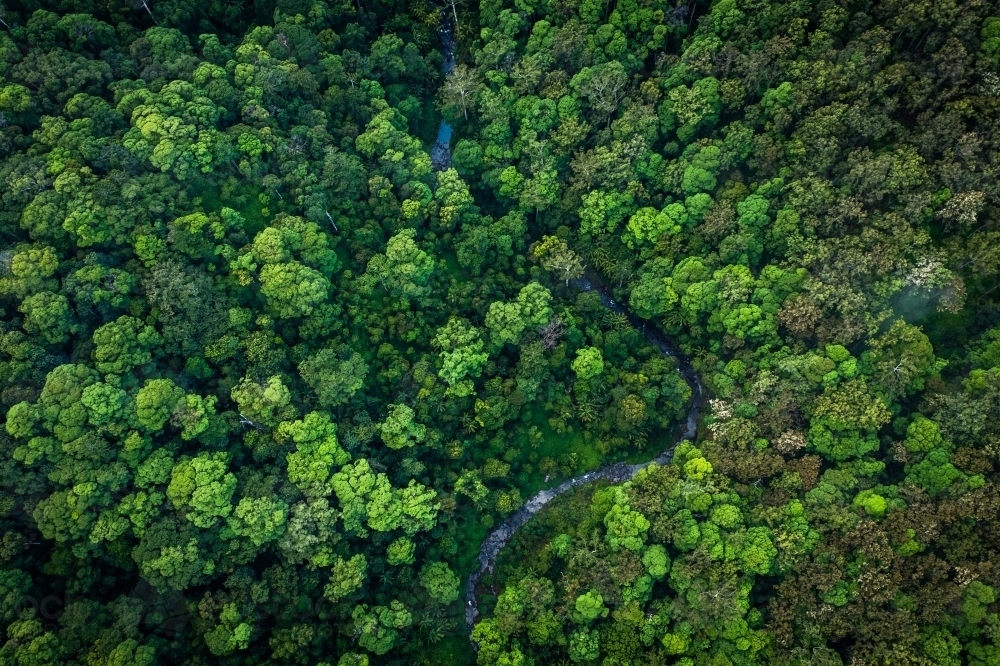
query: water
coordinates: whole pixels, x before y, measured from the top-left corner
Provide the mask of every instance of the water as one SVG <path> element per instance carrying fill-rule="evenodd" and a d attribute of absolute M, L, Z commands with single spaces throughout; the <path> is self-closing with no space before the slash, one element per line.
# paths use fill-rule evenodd
<path fill-rule="evenodd" d="M 442 119 L 439 126 L 436 140 L 431 149 L 431 157 L 433 168 L 437 170 L 447 169 L 451 163 L 451 150 L 450 143 L 453 131 L 449 123 Z M 440 30 L 443 52 L 442 74 L 447 76 L 455 69 L 455 54 L 456 46 L 455 27 L 450 19 L 446 19 Z"/>
<path fill-rule="evenodd" d="M 484 574 L 492 571 L 498 555 L 513 535 L 549 502 L 573 488 L 599 480 L 621 483 L 632 478 L 642 469 L 655 462 L 661 465 L 670 463 L 675 445 L 685 439 L 694 439 L 697 433 L 697 423 L 704 397 L 704 392 L 699 378 L 680 350 L 657 329 L 631 313 L 612 298 L 609 289 L 596 274 L 588 272 L 586 276 L 572 282 L 585 291 L 598 291 L 604 306 L 627 317 L 632 325 L 643 332 L 648 341 L 664 355 L 678 359 L 680 372 L 692 389 L 692 397 L 685 422 L 677 436 L 653 459 L 641 464 L 615 463 L 568 480 L 553 488 L 540 491 L 494 529 L 482 544 L 478 558 L 479 568 L 471 574 L 466 586 L 466 619 L 470 632 L 479 614 L 476 588 Z M 438 171 L 450 167 L 452 127 L 442 118 L 431 154 L 433 167 Z M 444 56 L 441 72 L 446 76 L 454 70 L 456 45 L 455 26 L 447 19 L 440 31 Z"/>
<path fill-rule="evenodd" d="M 436 140 L 431 149 L 431 154 L 432 166 L 434 170 L 444 170 L 450 167 L 451 163 L 451 149 L 450 142 L 453 131 L 451 127 L 443 118 L 440 123 Z"/>
<path fill-rule="evenodd" d="M 678 360 L 680 373 L 692 388 L 692 395 L 688 412 L 684 423 L 679 432 L 659 454 L 647 462 L 637 464 L 615 463 L 568 480 L 553 488 L 540 491 L 493 530 L 483 543 L 478 558 L 479 568 L 471 574 L 466 586 L 466 620 L 470 632 L 479 616 L 476 589 L 483 575 L 492 571 L 499 553 L 506 545 L 512 536 L 550 501 L 572 489 L 599 480 L 621 483 L 632 478 L 641 470 L 653 463 L 662 465 L 670 463 L 675 445 L 684 439 L 693 440 L 697 434 L 697 422 L 704 399 L 704 391 L 700 380 L 687 359 L 673 343 L 647 321 L 635 316 L 620 305 L 610 296 L 610 290 L 595 273 L 590 272 L 585 276 L 572 282 L 585 291 L 598 291 L 604 306 L 627 317 L 630 323 L 644 334 L 647 340 L 665 356 L 673 357 Z"/>

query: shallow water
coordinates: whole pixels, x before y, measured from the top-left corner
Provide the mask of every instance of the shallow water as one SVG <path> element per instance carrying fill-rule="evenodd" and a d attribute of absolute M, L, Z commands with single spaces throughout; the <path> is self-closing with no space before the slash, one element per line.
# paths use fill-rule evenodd
<path fill-rule="evenodd" d="M 433 168 L 437 170 L 447 169 L 451 163 L 451 148 L 450 143 L 452 135 L 452 128 L 443 118 L 440 123 L 436 139 L 431 150 L 431 157 Z M 443 51 L 442 74 L 446 76 L 455 69 L 455 55 L 456 45 L 455 30 L 449 20 L 440 29 Z"/>

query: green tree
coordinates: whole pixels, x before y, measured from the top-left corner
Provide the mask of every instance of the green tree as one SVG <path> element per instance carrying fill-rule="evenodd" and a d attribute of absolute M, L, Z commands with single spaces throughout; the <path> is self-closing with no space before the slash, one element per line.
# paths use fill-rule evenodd
<path fill-rule="evenodd" d="M 581 221 L 581 232 L 594 234 L 614 233 L 618 226 L 633 210 L 633 197 L 627 193 L 604 192 L 596 190 L 582 196 L 582 205 L 579 213 Z"/>
<path fill-rule="evenodd" d="M 719 81 L 712 76 L 695 81 L 690 87 L 682 85 L 672 89 L 668 94 L 659 111 L 662 126 L 665 131 L 676 129 L 677 138 L 684 143 L 688 143 L 700 129 L 714 125 L 718 120 L 721 107 L 719 92 Z"/>
<path fill-rule="evenodd" d="M 53 247 L 39 247 L 31 246 L 16 252 L 9 257 L 9 276 L 0 277 L 0 293 L 11 293 L 22 298 L 29 295 L 52 289 L 57 286 L 53 276 L 59 265 L 59 255 Z"/>
<path fill-rule="evenodd" d="M 386 560 L 389 565 L 396 566 L 407 564 L 412 564 L 415 560 L 415 545 L 408 537 L 401 537 L 390 543 L 387 549 Z"/>
<path fill-rule="evenodd" d="M 641 208 L 632 215 L 626 226 L 626 231 L 621 240 L 630 248 L 635 248 L 644 243 L 653 244 L 664 234 L 677 235 L 688 222 L 688 215 L 683 204 L 674 203 L 668 205 L 661 211 L 648 207 Z"/>
<path fill-rule="evenodd" d="M 940 428 L 937 423 L 921 414 L 917 414 L 908 426 L 906 432 L 906 438 L 904 442 L 907 450 L 913 453 L 926 453 L 938 447 L 947 448 L 940 432 Z"/>
<path fill-rule="evenodd" d="M 181 436 L 183 440 L 190 440 L 205 434 L 209 429 L 212 423 L 216 418 L 215 405 L 217 401 L 216 396 L 203 397 L 189 394 L 184 396 L 175 404 L 171 416 L 171 424 L 181 429 Z"/>
<path fill-rule="evenodd" d="M 293 260 L 286 263 L 267 264 L 260 270 L 261 291 L 267 299 L 268 305 L 277 316 L 283 318 L 290 318 L 308 316 L 318 305 L 326 300 L 330 289 L 329 281 L 318 271 Z"/>
<path fill-rule="evenodd" d="M 403 229 L 388 240 L 385 253 L 375 255 L 370 259 L 364 278 L 366 284 L 372 286 L 377 283 L 394 296 L 406 299 L 418 299 L 430 293 L 427 282 L 434 268 L 435 263 L 433 258 L 419 247 L 415 241 L 416 232 L 412 229 Z"/>
<path fill-rule="evenodd" d="M 628 504 L 616 502 L 604 518 L 604 523 L 607 528 L 606 539 L 613 551 L 621 548 L 625 548 L 634 552 L 641 552 L 650 522 L 642 513 L 632 510 Z"/>
<path fill-rule="evenodd" d="M 907 478 L 913 481 L 925 489 L 930 496 L 934 497 L 940 494 L 952 485 L 956 480 L 962 479 L 966 476 L 952 464 L 948 452 L 940 448 L 936 448 L 927 453 L 919 462 L 906 466 Z"/>
<path fill-rule="evenodd" d="M 275 436 L 279 441 L 292 441 L 295 445 L 295 451 L 286 454 L 288 479 L 309 497 L 317 497 L 329 492 L 329 481 L 335 468 L 347 463 L 351 456 L 341 448 L 336 435 L 337 431 L 336 424 L 332 423 L 329 415 L 321 412 L 310 412 L 301 420 L 283 422 L 278 425 Z"/>
<path fill-rule="evenodd" d="M 149 379 L 138 392 L 135 399 L 136 417 L 139 424 L 148 431 L 152 432 L 161 430 L 170 418 L 175 408 L 184 397 L 184 391 L 178 387 L 170 379 Z"/>
<path fill-rule="evenodd" d="M 337 666 L 369 666 L 369 660 L 367 655 L 352 653 L 346 653 L 340 657 L 337 663 Z M 322 666 L 321 664 L 316 666 Z"/>
<path fill-rule="evenodd" d="M 669 312 L 678 301 L 679 297 L 673 286 L 673 278 L 660 275 L 657 269 L 649 267 L 653 269 L 643 273 L 632 289 L 629 298 L 629 304 L 639 316 L 646 318 L 661 316 Z"/>
<path fill-rule="evenodd" d="M 129 316 L 121 316 L 116 321 L 103 325 L 94 331 L 93 336 L 95 347 L 93 354 L 96 370 L 106 374 L 123 374 L 135 367 L 149 363 L 152 359 L 151 351 L 163 343 L 162 338 L 152 326 L 144 325 L 139 319 Z"/>
<path fill-rule="evenodd" d="M 391 449 L 400 449 L 410 447 L 425 440 L 427 427 L 415 422 L 415 414 L 412 408 L 401 404 L 389 405 L 389 413 L 384 421 L 379 426 L 379 430 L 384 443 Z"/>
<path fill-rule="evenodd" d="M 125 415 L 125 408 L 129 400 L 127 392 L 119 388 L 102 382 L 98 382 L 83 389 L 79 400 L 87 410 L 88 421 L 91 425 L 100 426 L 122 420 Z M 10 419 L 8 414 L 8 424 Z"/>
<path fill-rule="evenodd" d="M 569 281 L 581 277 L 584 272 L 584 266 L 581 258 L 562 240 L 555 236 L 543 236 L 542 240 L 531 247 L 531 255 L 534 260 L 540 262 L 543 268 L 559 276 L 568 285 Z"/>
<path fill-rule="evenodd" d="M 437 187 L 434 193 L 434 198 L 438 203 L 437 217 L 438 221 L 438 228 L 450 230 L 460 223 L 478 221 L 478 209 L 474 204 L 474 200 L 467 186 L 461 179 L 456 170 L 451 168 L 438 172 Z"/>
<path fill-rule="evenodd" d="M 254 545 L 259 547 L 268 542 L 279 539 L 286 529 L 288 506 L 283 500 L 264 497 L 258 498 L 245 498 L 241 499 L 228 519 L 229 528 L 237 535 L 248 538 Z"/>
<path fill-rule="evenodd" d="M 683 174 L 681 188 L 685 194 L 691 197 L 696 196 L 700 193 L 709 192 L 715 188 L 717 183 L 716 175 L 720 167 L 721 151 L 717 146 L 709 145 L 701 148 L 693 155 L 688 166 L 684 169 Z"/>
<path fill-rule="evenodd" d="M 412 535 L 420 531 L 429 531 L 435 527 L 440 504 L 435 502 L 438 493 L 411 479 L 407 486 L 394 492 L 394 502 L 398 504 L 398 515 L 394 522 L 386 524 L 382 532 L 402 527 L 407 534 Z"/>
<path fill-rule="evenodd" d="M 572 363 L 572 367 L 578 378 L 585 380 L 597 377 L 604 372 L 604 363 L 603 356 L 600 350 L 594 347 L 584 347 L 577 351 L 576 357 Z"/>
<path fill-rule="evenodd" d="M 643 554 L 642 561 L 647 573 L 655 579 L 662 579 L 669 571 L 671 562 L 664 547 L 659 544 L 655 544 L 648 547 Z"/>
<path fill-rule="evenodd" d="M 219 615 L 219 624 L 213 629 L 205 634 L 205 642 L 213 654 L 219 656 L 227 656 L 232 654 L 237 650 L 245 650 L 249 647 L 252 627 L 241 619 L 236 604 L 229 603 L 224 605 Z"/>
<path fill-rule="evenodd" d="M 367 499 L 378 486 L 381 493 L 388 493 L 388 479 L 383 475 L 377 475 L 373 473 L 367 459 L 362 458 L 343 467 L 331 477 L 331 485 L 340 503 L 342 520 L 347 531 L 360 533 L 364 533 L 363 522 L 367 517 Z"/>
<path fill-rule="evenodd" d="M 399 634 L 399 630 L 408 627 L 412 622 L 412 616 L 401 602 L 393 600 L 388 607 L 378 606 L 370 608 L 366 605 L 356 606 L 352 614 L 352 618 L 359 645 L 371 651 L 377 655 L 382 655 L 392 649 Z"/>
<path fill-rule="evenodd" d="M 594 660 L 598 658 L 600 654 L 600 633 L 596 630 L 589 630 L 586 628 L 581 628 L 576 630 L 570 635 L 568 648 L 570 659 L 576 662 L 585 662 Z"/>
<path fill-rule="evenodd" d="M 493 348 L 499 350 L 506 342 L 515 345 L 520 344 L 523 333 L 528 329 L 536 330 L 549 322 L 552 316 L 551 301 L 551 293 L 544 287 L 536 282 L 531 282 L 520 290 L 514 302 L 495 302 L 491 304 L 487 313 L 485 324 L 489 331 Z"/>
<path fill-rule="evenodd" d="M 84 435 L 88 412 L 82 401 L 84 391 L 90 386 L 97 383 L 98 375 L 84 364 L 55 366 L 46 376 L 44 385 L 36 403 L 21 402 L 12 407 L 7 416 L 7 431 L 14 437 L 30 437 L 39 426 L 62 442 L 70 442 Z"/>
<path fill-rule="evenodd" d="M 574 618 L 578 623 L 585 624 L 592 622 L 600 617 L 606 617 L 609 612 L 609 608 L 605 607 L 603 598 L 601 594 L 595 590 L 591 590 L 579 596 L 578 596 L 574 604 L 576 612 Z"/>
<path fill-rule="evenodd" d="M 526 328 L 536 329 L 550 322 L 552 315 L 552 296 L 548 289 L 536 282 L 530 282 L 520 289 L 516 299 L 520 314 L 525 323 Z"/>
<path fill-rule="evenodd" d="M 77 328 L 73 321 L 68 302 L 65 296 L 48 292 L 41 292 L 29 296 L 24 299 L 19 307 L 20 311 L 25 315 L 24 327 L 27 332 L 41 336 L 50 344 L 58 345 L 64 343 Z"/>
<path fill-rule="evenodd" d="M 294 418 L 296 409 L 291 405 L 291 392 L 284 384 L 280 376 L 275 375 L 262 382 L 255 381 L 245 376 L 237 385 L 232 388 L 231 397 L 237 404 L 242 415 L 252 422 L 274 427 L 282 420 Z"/>
<path fill-rule="evenodd" d="M 330 600 L 335 602 L 351 595 L 362 587 L 366 578 L 367 566 L 367 561 L 364 555 L 358 554 L 346 560 L 340 557 L 336 558 L 331 569 L 330 581 L 324 589 L 324 595 Z"/>
<path fill-rule="evenodd" d="M 441 350 L 439 354 L 440 366 L 438 374 L 449 386 L 448 392 L 459 397 L 471 395 L 474 389 L 470 378 L 479 377 L 488 359 L 488 355 L 483 350 L 484 345 L 478 329 L 470 325 L 467 320 L 452 317 L 445 326 L 438 329 L 433 341 L 434 346 Z"/>
<path fill-rule="evenodd" d="M 355 352 L 340 353 L 332 349 L 322 349 L 298 364 L 299 374 L 316 394 L 320 404 L 327 408 L 339 406 L 348 402 L 355 393 L 363 387 L 368 371 L 368 366 L 361 355 Z"/>
<path fill-rule="evenodd" d="M 427 563 L 420 570 L 419 578 L 421 585 L 425 588 L 432 599 L 441 604 L 448 604 L 456 600 L 459 595 L 459 586 L 460 582 L 458 578 L 445 563 L 441 562 Z"/>
<path fill-rule="evenodd" d="M 494 348 L 499 350 L 505 343 L 518 344 L 524 331 L 526 324 L 521 314 L 521 309 L 516 302 L 497 302 L 490 304 L 485 321 L 486 328 L 490 333 L 491 342 Z"/>
<path fill-rule="evenodd" d="M 186 518 L 198 527 L 209 528 L 216 524 L 218 518 L 227 518 L 233 510 L 231 499 L 235 491 L 237 482 L 235 475 L 227 471 L 227 458 L 223 453 L 206 454 L 179 461 L 173 468 L 166 493 L 175 508 L 186 511 Z"/>
<path fill-rule="evenodd" d="M 132 127 L 124 136 L 122 143 L 134 156 L 148 161 L 154 168 L 171 173 L 181 180 L 192 178 L 198 173 L 209 173 L 227 152 L 228 138 L 215 129 L 221 110 L 208 98 L 199 94 L 198 88 L 186 81 L 176 80 L 168 83 L 156 93 L 146 89 L 135 90 L 123 96 L 117 107 L 129 120 Z"/>

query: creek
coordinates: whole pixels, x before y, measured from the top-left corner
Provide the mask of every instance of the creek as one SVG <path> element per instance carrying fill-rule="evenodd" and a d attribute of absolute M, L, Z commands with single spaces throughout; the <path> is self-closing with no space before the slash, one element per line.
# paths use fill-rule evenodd
<path fill-rule="evenodd" d="M 670 462 L 676 444 L 685 439 L 693 440 L 697 433 L 697 424 L 704 398 L 704 391 L 700 380 L 688 360 L 680 351 L 659 329 L 630 312 L 613 298 L 610 290 L 595 273 L 589 270 L 585 276 L 572 281 L 580 290 L 597 292 L 606 308 L 624 315 L 633 327 L 641 331 L 649 342 L 665 356 L 677 359 L 680 372 L 692 389 L 689 409 L 679 431 L 655 457 L 643 463 L 618 462 L 567 480 L 552 488 L 541 490 L 499 524 L 482 543 L 478 559 L 478 568 L 470 576 L 466 585 L 466 621 L 470 632 L 479 615 L 476 591 L 484 574 L 492 572 L 499 554 L 518 530 L 554 499 L 574 488 L 600 480 L 621 483 L 633 478 L 638 472 L 653 463 L 662 465 Z M 452 127 L 442 117 L 436 140 L 431 150 L 431 159 L 435 171 L 450 167 Z M 446 19 L 440 30 L 443 50 L 442 74 L 446 76 L 455 69 L 456 27 L 450 19 Z"/>
<path fill-rule="evenodd" d="M 470 575 L 466 585 L 466 621 L 470 632 L 479 616 L 477 589 L 484 574 L 492 572 L 499 554 L 518 530 L 550 502 L 571 489 L 600 480 L 621 483 L 633 478 L 638 472 L 653 463 L 664 465 L 671 461 L 674 448 L 682 440 L 695 440 L 697 433 L 697 425 L 704 399 L 704 392 L 700 379 L 686 357 L 659 329 L 630 312 L 613 298 L 610 290 L 594 272 L 589 271 L 586 275 L 572 282 L 581 290 L 598 292 L 604 306 L 627 317 L 631 325 L 642 332 L 649 343 L 665 356 L 676 358 L 679 371 L 691 388 L 692 393 L 687 414 L 677 433 L 669 439 L 669 444 L 650 460 L 636 464 L 618 462 L 567 480 L 552 488 L 539 491 L 497 526 L 482 543 L 478 559 L 478 568 Z"/>
<path fill-rule="evenodd" d="M 440 123 L 436 139 L 431 149 L 431 159 L 434 170 L 440 170 L 447 169 L 451 163 L 451 148 L 450 144 L 453 131 L 449 123 L 443 117 Z M 446 19 L 440 29 L 443 52 L 442 73 L 445 77 L 455 69 L 456 32 L 455 27 L 450 19 Z"/>

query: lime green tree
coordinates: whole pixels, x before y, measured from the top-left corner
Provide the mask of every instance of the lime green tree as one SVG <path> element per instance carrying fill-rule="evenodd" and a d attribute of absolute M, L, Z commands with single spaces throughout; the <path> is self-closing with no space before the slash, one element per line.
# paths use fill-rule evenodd
<path fill-rule="evenodd" d="M 602 354 L 600 350 L 594 347 L 585 347 L 578 350 L 575 358 L 572 363 L 572 367 L 578 378 L 585 380 L 594 378 L 600 376 L 604 371 L 605 366 Z"/>
<path fill-rule="evenodd" d="M 236 489 L 237 479 L 227 468 L 227 457 L 219 452 L 214 454 L 202 454 L 193 458 L 180 460 L 172 469 L 166 494 L 175 508 L 185 511 L 187 519 L 197 527 L 208 528 L 216 524 L 218 519 L 228 517 L 233 509 L 231 499 Z"/>

